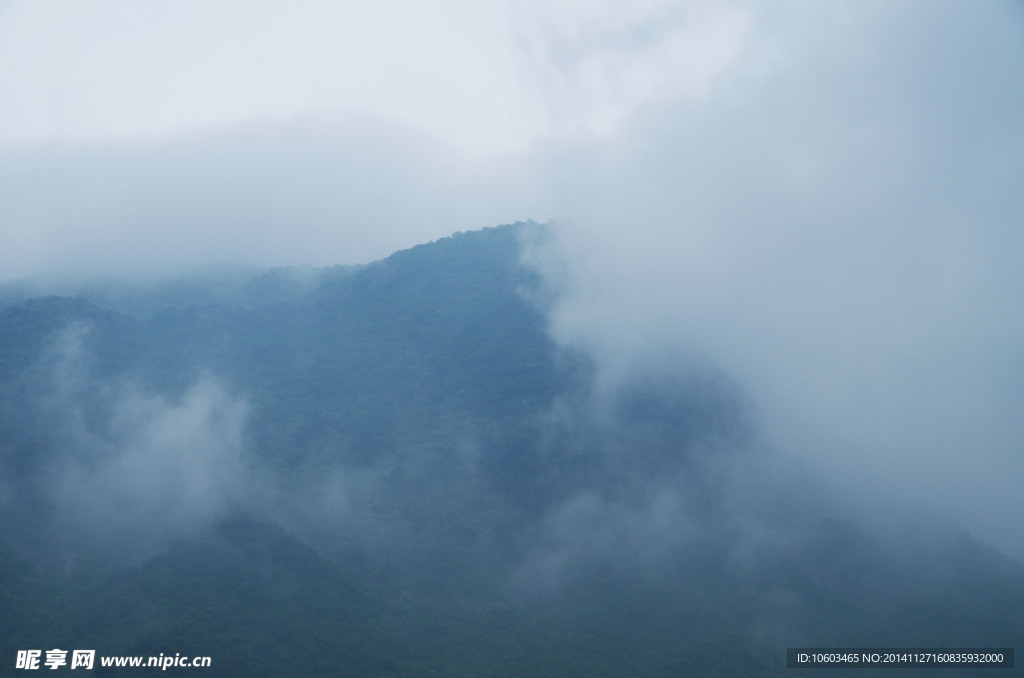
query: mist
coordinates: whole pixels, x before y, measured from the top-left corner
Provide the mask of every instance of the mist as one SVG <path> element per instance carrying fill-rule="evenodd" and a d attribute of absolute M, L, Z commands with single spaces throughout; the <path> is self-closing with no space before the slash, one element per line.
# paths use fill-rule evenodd
<path fill-rule="evenodd" d="M 348 117 L 325 119 L 313 117 L 287 122 L 264 121 L 147 142 L 52 144 L 27 148 L 0 148 L 0 180 L 4 198 L 0 206 L 12 242 L 0 264 L 5 280 L 24 279 L 44 292 L 67 290 L 99 278 L 148 282 L 170 278 L 197 268 L 219 265 L 274 266 L 367 263 L 404 247 L 489 223 L 508 221 L 520 213 L 539 209 L 532 186 L 513 158 L 471 166 L 445 146 L 407 126 L 381 119 Z"/>
<path fill-rule="evenodd" d="M 230 11 L 217 10 L 195 53 L 125 46 L 152 68 L 114 69 L 106 52 L 78 64 L 84 45 L 119 33 L 99 20 L 76 34 L 25 3 L 0 5 L 1 34 L 36 37 L 9 41 L 0 55 L 0 80 L 24 95 L 5 112 L 0 158 L 0 279 L 30 278 L 43 291 L 99 276 L 146 279 L 209 264 L 279 265 L 365 263 L 420 242 L 520 219 L 552 220 L 549 238 L 529 243 L 522 262 L 544 278 L 547 330 L 561 348 L 592 361 L 593 391 L 553 405 L 536 429 L 627 479 L 612 493 L 604 476 L 569 478 L 549 505 L 525 508 L 492 493 L 483 460 L 500 447 L 478 430 L 452 432 L 423 458 L 458 470 L 443 477 L 428 463 L 403 470 L 385 457 L 370 467 L 340 464 L 281 479 L 248 464 L 246 394 L 209 376 L 173 396 L 128 383 L 105 384 L 102 432 L 67 425 L 91 462 L 63 460 L 52 475 L 64 515 L 132 530 L 151 520 L 162 536 L 204 529 L 239 507 L 259 507 L 312 542 L 323 536 L 389 548 L 430 541 L 414 517 L 456 486 L 458 507 L 509 501 L 509 515 L 532 518 L 507 575 L 527 589 L 558 590 L 578 563 L 626 556 L 630 567 L 654 569 L 715 531 L 731 531 L 738 570 L 804 528 L 764 514 L 780 491 L 803 501 L 801 474 L 813 474 L 843 512 L 876 518 L 892 508 L 927 513 L 1015 556 L 1024 557 L 1024 359 L 1022 182 L 1024 171 L 1024 17 L 1009 1 L 950 5 L 911 1 L 819 8 L 802 2 L 672 3 L 496 3 L 478 11 L 454 2 L 450 22 L 414 13 L 396 24 L 373 12 L 360 24 L 319 4 L 275 33 L 279 12 L 266 2 L 245 16 L 243 41 Z M 668 393 L 695 374 L 710 374 L 740 406 L 743 440 L 708 434 L 685 448 L 710 451 L 656 479 L 627 454 L 667 435 L 626 414 L 630 393 Z M 189 44 L 179 24 L 151 21 L 139 10 L 125 21 L 142 36 L 159 24 L 157 45 Z M 720 495 L 715 511 L 694 504 L 703 480 Z M 246 68 L 220 44 L 235 44 L 258 65 Z M 280 40 L 265 52 L 250 37 L 268 30 Z M 36 46 L 75 36 L 43 60 Z M 353 40 L 346 43 L 327 29 L 343 24 Z M 416 49 L 381 49 L 405 37 Z M 283 85 L 306 73 L 309 89 Z"/>
<path fill-rule="evenodd" d="M 96 648 L 97 654 L 212 655 L 219 675 L 780 674 L 785 646 L 1008 647 L 1020 637 L 1024 587 L 1024 274 L 1024 10 L 1011 0 L 972 3 L 649 0 L 641 3 L 519 0 L 300 4 L 0 0 L 0 601 L 0 650 Z"/>
<path fill-rule="evenodd" d="M 32 454 L 13 463 L 23 471 L 11 473 L 18 481 L 10 486 L 6 510 L 19 517 L 7 525 L 19 547 L 46 560 L 59 559 L 69 567 L 83 554 L 117 563 L 140 562 L 165 550 L 170 543 L 209 531 L 220 522 L 254 505 L 261 495 L 255 471 L 258 466 L 243 440 L 249 410 L 244 398 L 232 394 L 210 374 L 202 374 L 179 394 L 154 392 L 128 374 L 112 375 L 104 372 L 96 348 L 105 338 L 95 336 L 90 322 L 73 322 L 53 333 L 32 371 L 36 383 L 20 382 L 23 430 L 32 432 Z"/>
<path fill-rule="evenodd" d="M 119 541 L 152 554 L 163 549 L 170 541 L 211 526 L 237 509 L 240 502 L 251 500 L 252 488 L 242 457 L 241 434 L 245 411 L 244 404 L 232 401 L 214 382 L 206 379 L 190 387 L 179 403 L 167 403 L 163 398 L 127 390 L 118 394 L 110 427 L 110 442 L 92 445 L 104 448 L 83 454 L 82 445 L 67 450 L 68 459 L 52 481 L 61 520 L 76 532 L 110 531 Z"/>
<path fill-rule="evenodd" d="M 1024 28 L 1018 8 L 1000 2 L 965 8 L 909 3 L 884 6 L 869 3 L 835 12 L 791 6 L 754 13 L 761 19 L 742 61 L 702 96 L 678 100 L 637 120 L 630 134 L 603 145 L 573 144 L 548 148 L 546 165 L 560 221 L 555 254 L 534 254 L 533 261 L 563 293 L 550 319 L 554 337 L 595 355 L 608 382 L 628 378 L 635 368 L 681 351 L 704 356 L 736 379 L 750 395 L 770 443 L 804 462 L 865 507 L 878 502 L 932 512 L 1019 556 L 1024 535 L 1017 517 L 1024 509 L 1018 487 L 1024 475 L 1022 319 L 1018 308 L 1024 286 L 1019 270 L 1024 244 L 1019 222 L 1024 203 L 1016 186 L 1024 175 L 1021 84 L 1024 80 Z"/>

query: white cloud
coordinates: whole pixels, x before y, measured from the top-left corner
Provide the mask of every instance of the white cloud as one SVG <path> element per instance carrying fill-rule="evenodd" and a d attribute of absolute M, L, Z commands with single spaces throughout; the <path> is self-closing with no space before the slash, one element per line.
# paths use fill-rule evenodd
<path fill-rule="evenodd" d="M 490 4 L 452 2 L 441 5 L 392 1 L 357 6 L 315 1 L 288 3 L 262 1 L 241 3 L 165 2 L 137 3 L 108 0 L 80 3 L 55 0 L 47 2 L 13 2 L 0 17 L 0 86 L 9 96 L 3 110 L 4 142 L 61 139 L 97 139 L 165 135 L 189 127 L 226 125 L 253 118 L 285 119 L 296 116 L 342 112 L 378 115 L 440 135 L 468 149 L 505 147 L 504 137 L 517 134 L 511 114 L 515 92 L 511 58 L 504 47 L 498 8 Z"/>
<path fill-rule="evenodd" d="M 141 553 L 165 547 L 169 540 L 212 526 L 217 520 L 228 516 L 252 493 L 252 479 L 245 465 L 243 437 L 247 408 L 244 402 L 230 396 L 208 376 L 194 384 L 176 403 L 122 386 L 117 395 L 108 435 L 99 438 L 80 429 L 70 438 L 67 456 L 51 480 L 53 495 L 65 524 L 85 538 L 114 539 L 128 551 Z"/>
<path fill-rule="evenodd" d="M 681 96 L 696 98 L 704 94 L 716 78 L 739 58 L 750 24 L 750 13 L 739 8 L 700 2 L 592 3 L 564 0 L 560 2 L 516 3 L 517 35 L 527 64 L 530 80 L 547 117 L 547 130 L 555 136 L 591 135 L 603 138 L 623 131 L 637 114 L 650 105 L 667 103 Z"/>
<path fill-rule="evenodd" d="M 396 0 L 364 6 L 320 1 L 237 3 L 13 0 L 0 14 L 0 192 L 0 219 L 6 230 L 0 265 L 6 278 L 36 274 L 152 273 L 224 261 L 269 264 L 363 262 L 417 242 L 487 225 L 555 216 L 540 183 L 548 181 L 539 150 L 568 140 L 615 139 L 650 111 L 663 109 L 678 97 L 697 98 L 739 57 L 748 26 L 748 11 L 697 2 L 607 3 L 449 2 L 423 4 Z"/>
<path fill-rule="evenodd" d="M 706 352 L 752 390 L 774 435 L 832 472 L 943 509 L 1007 544 L 1024 542 L 1020 530 L 1022 463 L 1020 321 L 1024 155 L 1024 44 L 1021 13 L 1008 3 L 859 2 L 855 3 L 553 2 L 338 5 L 330 2 L 233 3 L 15 0 L 0 7 L 0 223 L 4 229 L 0 265 L 5 275 L 157 268 L 231 259 L 273 264 L 359 262 L 447 233 L 526 218 L 561 217 L 573 286 L 553 324 L 560 339 L 589 345 L 610 364 L 630 365 L 632 356 L 684 348 Z"/>
<path fill-rule="evenodd" d="M 265 0 L 243 3 L 165 2 L 15 0 L 0 15 L 0 91 L 7 93 L 0 114 L 0 143 L 140 138 L 179 133 L 182 129 L 230 125 L 246 120 L 345 115 L 378 116 L 437 137 L 464 153 L 475 155 L 521 151 L 550 133 L 609 131 L 651 100 L 662 100 L 678 92 L 698 93 L 736 57 L 747 22 L 745 12 L 698 3 L 574 3 L 468 2 L 421 3 L 393 0 L 360 6 L 312 0 L 290 4 Z"/>
<path fill-rule="evenodd" d="M 1017 308 L 1024 293 L 1019 261 L 1024 260 L 1024 237 L 1017 226 L 1024 202 L 1015 184 L 1024 176 L 1024 134 L 1019 119 L 1024 79 L 1024 45 L 1020 17 L 1001 4 L 961 8 L 905 3 L 886 9 L 870 4 L 808 25 L 757 7 L 754 36 L 744 57 L 699 101 L 676 98 L 663 114 L 643 116 L 629 135 L 599 146 L 565 144 L 551 149 L 545 167 L 555 213 L 566 218 L 560 235 L 570 263 L 568 293 L 552 322 L 557 338 L 594 350 L 609 375 L 626 368 L 639 356 L 664 355 L 674 347 L 707 355 L 751 391 L 774 440 L 868 500 L 894 497 L 960 521 L 976 533 L 1019 553 L 1022 495 L 1011 488 L 1024 480 L 1024 429 L 1014 412 L 1023 409 L 1024 323 Z"/>

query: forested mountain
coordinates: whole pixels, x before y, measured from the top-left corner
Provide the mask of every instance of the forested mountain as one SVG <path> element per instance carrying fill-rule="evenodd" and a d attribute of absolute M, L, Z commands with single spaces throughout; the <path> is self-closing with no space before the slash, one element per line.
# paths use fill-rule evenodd
<path fill-rule="evenodd" d="M 167 669 L 221 676 L 759 676 L 784 674 L 787 646 L 1012 647 L 1024 636 L 1024 566 L 952 529 L 898 515 L 879 528 L 760 446 L 754 405 L 728 376 L 705 364 L 683 361 L 638 371 L 609 389 L 595 389 L 595 368 L 587 356 L 555 345 L 546 328 L 547 290 L 537 273 L 521 263 L 520 244 L 542 227 L 523 223 L 463 233 L 361 267 L 257 272 L 243 280 L 130 293 L 10 299 L 0 315 L 0 672 L 13 675 L 17 649 L 95 649 L 98 655 L 208 655 L 212 669 Z M 928 675 L 975 675 L 958 668 Z"/>

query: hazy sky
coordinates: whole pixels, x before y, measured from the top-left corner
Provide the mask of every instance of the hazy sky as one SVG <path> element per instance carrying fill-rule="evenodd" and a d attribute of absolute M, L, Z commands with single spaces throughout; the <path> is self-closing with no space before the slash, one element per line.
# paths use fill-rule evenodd
<path fill-rule="evenodd" d="M 567 296 L 552 319 L 557 338 L 592 348 L 609 378 L 640 361 L 699 351 L 725 367 L 752 392 L 772 440 L 864 496 L 898 497 L 956 519 L 1005 548 L 1024 554 L 1024 145 L 1024 9 L 1015 2 L 609 1 L 275 2 L 0 0 L 0 277 L 158 273 L 209 262 L 334 264 L 365 261 L 454 232 L 530 218 L 560 220 Z"/>
<path fill-rule="evenodd" d="M 675 99 L 700 99 L 741 56 L 754 21 L 751 9 L 706 3 L 498 2 L 255 2 L 8 2 L 0 4 L 0 213 L 6 233 L 0 263 L 5 278 L 35 273 L 152 270 L 188 263 L 230 260 L 324 264 L 367 260 L 423 240 L 519 219 L 556 217 L 545 173 L 545 148 L 581 141 L 601 152 L 604 144 L 630 134 L 639 115 Z"/>

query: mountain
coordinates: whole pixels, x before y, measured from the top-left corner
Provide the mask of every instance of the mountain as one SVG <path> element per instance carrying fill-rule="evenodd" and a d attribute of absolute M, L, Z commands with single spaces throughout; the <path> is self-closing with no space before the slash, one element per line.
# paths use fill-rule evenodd
<path fill-rule="evenodd" d="M 736 383 L 711 365 L 682 359 L 630 374 L 612 388 L 596 388 L 597 368 L 585 354 L 556 345 L 546 331 L 552 292 L 521 257 L 523 242 L 544 235 L 538 224 L 522 223 L 454 235 L 361 267 L 260 271 L 249 277 L 147 289 L 11 300 L 0 312 L 0 652 L 10 675 L 18 649 L 95 649 L 98 655 L 210 655 L 215 675 L 491 676 L 782 675 L 787 646 L 1012 647 L 1024 634 L 1024 567 L 959 532 L 924 519 L 895 518 L 882 529 L 760 446 L 754 406 Z M 961 667 L 937 675 L 973 675 Z"/>

